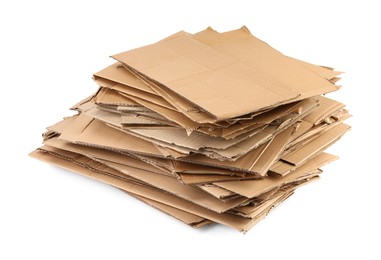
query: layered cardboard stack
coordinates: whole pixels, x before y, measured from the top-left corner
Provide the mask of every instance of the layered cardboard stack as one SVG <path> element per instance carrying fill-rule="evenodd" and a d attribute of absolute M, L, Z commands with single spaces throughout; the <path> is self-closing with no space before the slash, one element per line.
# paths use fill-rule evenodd
<path fill-rule="evenodd" d="M 50 127 L 44 135 L 44 145 L 31 153 L 33 157 L 110 184 L 154 207 L 194 227 L 199 227 L 212 223 L 224 224 L 245 232 L 267 215 L 269 211 L 294 193 L 295 189 L 319 178 L 321 167 L 337 158 L 323 151 L 351 128 L 342 122 L 350 116 L 343 104 L 320 95 L 339 89 L 335 84 L 340 73 L 331 68 L 318 66 L 288 57 L 253 36 L 244 26 L 237 30 L 219 33 L 210 28 L 195 34 L 179 32 L 156 43 L 112 56 L 117 62 L 95 74 L 94 79 L 100 88 L 96 93 L 72 107 L 78 114 L 67 118 Z"/>

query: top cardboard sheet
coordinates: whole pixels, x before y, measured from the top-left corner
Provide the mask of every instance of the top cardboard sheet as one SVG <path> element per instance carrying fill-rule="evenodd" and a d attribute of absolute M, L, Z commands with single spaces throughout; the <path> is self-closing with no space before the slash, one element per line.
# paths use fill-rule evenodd
<path fill-rule="evenodd" d="M 240 30 L 247 36 L 236 39 L 232 38 L 228 41 L 216 36 L 213 43 L 205 44 L 197 40 L 190 34 L 183 32 L 178 33 L 153 44 L 128 51 L 112 56 L 117 60 L 148 81 L 165 91 L 177 93 L 187 101 L 195 105 L 195 109 L 209 113 L 213 116 L 214 122 L 236 117 L 285 103 L 336 90 L 337 88 L 333 83 L 317 73 L 312 71 L 295 60 L 285 56 L 249 33 L 245 27 Z"/>

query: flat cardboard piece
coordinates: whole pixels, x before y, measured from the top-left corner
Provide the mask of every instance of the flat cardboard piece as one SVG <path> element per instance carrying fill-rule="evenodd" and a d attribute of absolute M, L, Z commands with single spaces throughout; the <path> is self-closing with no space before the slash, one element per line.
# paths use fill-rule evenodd
<path fill-rule="evenodd" d="M 243 182 L 227 182 L 213 183 L 217 186 L 231 191 L 246 197 L 251 198 L 258 196 L 263 193 L 288 182 L 294 181 L 299 178 L 305 175 L 313 170 L 317 169 L 322 166 L 338 158 L 334 156 L 326 153 L 321 153 L 321 154 L 312 159 L 289 174 L 282 178 L 266 178 L 259 180 L 250 180 Z"/>
<path fill-rule="evenodd" d="M 322 135 L 296 150 L 290 153 L 284 157 L 282 157 L 282 160 L 297 166 L 308 160 L 310 158 L 316 153 L 325 149 L 332 144 L 348 131 L 350 130 L 350 126 L 343 123 L 341 123 L 324 133 Z"/>
<path fill-rule="evenodd" d="M 221 44 L 217 41 L 211 46 L 206 45 L 194 39 L 186 32 L 163 40 L 159 42 L 112 56 L 130 68 L 139 72 L 141 77 L 147 78 L 163 89 L 167 88 L 181 95 L 189 102 L 193 102 L 198 110 L 208 112 L 215 116 L 215 121 L 223 120 L 239 116 L 284 103 L 336 90 L 334 84 L 316 74 L 280 53 L 247 32 L 247 38 L 237 41 L 223 42 Z M 254 100 L 255 96 L 261 97 Z M 237 108 L 232 111 L 231 107 Z"/>

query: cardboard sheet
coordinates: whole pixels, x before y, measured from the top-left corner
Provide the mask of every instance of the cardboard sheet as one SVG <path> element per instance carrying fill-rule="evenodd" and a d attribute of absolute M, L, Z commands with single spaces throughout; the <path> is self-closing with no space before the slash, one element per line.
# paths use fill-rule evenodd
<path fill-rule="evenodd" d="M 259 180 L 255 180 L 242 182 L 227 182 L 215 183 L 216 186 L 226 189 L 246 197 L 251 198 L 261 195 L 260 194 L 286 183 L 290 181 L 294 181 L 309 172 L 317 169 L 330 162 L 337 159 L 337 157 L 326 153 L 323 153 L 312 159 L 289 174 L 282 178 L 267 178 Z"/>
<path fill-rule="evenodd" d="M 211 46 L 206 45 L 194 39 L 188 33 L 182 33 L 153 44 L 128 51 L 112 56 L 134 70 L 138 70 L 141 76 L 150 79 L 155 85 L 172 90 L 195 104 L 196 109 L 210 113 L 214 116 L 216 121 L 235 117 L 300 98 L 305 98 L 336 90 L 334 84 L 319 76 L 270 47 L 250 34 L 247 34 L 247 38 L 236 41 L 225 42 L 221 44 L 217 41 Z M 258 94 L 262 98 L 258 99 L 253 100 Z M 232 106 L 237 108 L 233 111 L 228 108 Z M 242 31 L 248 31 L 244 27 Z M 222 106 L 216 104 L 228 104 Z M 276 71 L 272 70 L 276 66 Z M 232 84 L 236 88 L 231 88 Z"/>

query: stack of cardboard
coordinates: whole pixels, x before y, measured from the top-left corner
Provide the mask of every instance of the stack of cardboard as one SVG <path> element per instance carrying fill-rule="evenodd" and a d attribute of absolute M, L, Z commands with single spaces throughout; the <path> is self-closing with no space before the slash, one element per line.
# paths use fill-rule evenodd
<path fill-rule="evenodd" d="M 224 224 L 245 232 L 267 215 L 271 209 L 293 194 L 295 189 L 317 179 L 321 171 L 320 167 L 337 158 L 323 151 L 351 128 L 343 122 L 349 115 L 343 104 L 320 95 L 339 89 L 335 84 L 340 73 L 331 68 L 318 66 L 288 57 L 253 36 L 244 26 L 237 30 L 219 33 L 210 28 L 195 34 L 179 32 L 156 43 L 112 56 L 117 62 L 95 74 L 94 79 L 100 88 L 96 93 L 72 107 L 79 113 L 50 127 L 44 135 L 44 145 L 31 153 L 33 157 L 108 183 L 194 227 L 212 223 Z"/>

